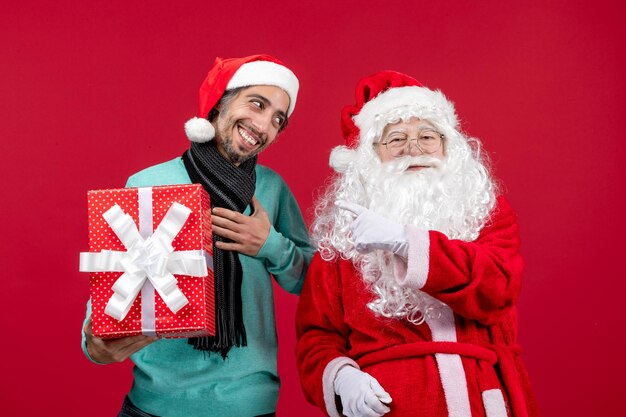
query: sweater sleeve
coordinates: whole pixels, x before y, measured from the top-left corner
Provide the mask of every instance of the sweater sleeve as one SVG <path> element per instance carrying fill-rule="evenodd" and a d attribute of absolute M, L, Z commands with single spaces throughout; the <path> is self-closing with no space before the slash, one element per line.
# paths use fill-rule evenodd
<path fill-rule="evenodd" d="M 296 347 L 296 360 L 304 393 L 307 400 L 332 416 L 339 416 L 335 401 L 333 382 L 339 368 L 347 364 L 360 368 L 348 355 L 348 341 L 349 329 L 345 322 L 341 298 L 341 284 L 339 263 L 323 261 L 318 252 L 314 257 L 308 271 L 296 314 L 296 331 L 298 340 Z"/>
<path fill-rule="evenodd" d="M 445 303 L 459 315 L 487 324 L 494 324 L 514 305 L 519 295 L 523 261 L 519 252 L 520 244 L 516 217 L 508 203 L 503 197 L 499 197 L 488 223 L 475 241 L 469 242 L 449 238 L 441 232 L 409 229 L 409 256 L 406 268 L 395 268 L 400 273 L 398 283 L 411 287 L 420 289 Z"/>
<path fill-rule="evenodd" d="M 84 330 L 84 328 L 91 316 L 91 299 L 89 299 L 87 303 L 86 312 L 86 316 L 83 322 L 82 331 L 81 344 L 84 355 L 92 362 L 96 364 L 103 365 L 102 363 L 98 362 L 92 358 L 87 349 L 86 342 L 86 336 Z"/>
<path fill-rule="evenodd" d="M 264 183 L 257 188 L 257 196 L 267 211 L 270 218 L 271 224 L 269 235 L 256 257 L 264 260 L 267 271 L 273 275 L 281 287 L 290 293 L 299 294 L 301 290 L 306 272 L 314 252 L 309 242 L 308 232 L 299 207 L 293 195 L 286 184 L 274 173 L 274 180 L 270 183 Z"/>

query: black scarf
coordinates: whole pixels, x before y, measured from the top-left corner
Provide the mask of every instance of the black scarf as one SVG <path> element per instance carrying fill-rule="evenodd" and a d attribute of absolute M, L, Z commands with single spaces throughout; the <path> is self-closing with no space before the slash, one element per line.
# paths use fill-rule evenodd
<path fill-rule="evenodd" d="M 255 169 L 257 161 L 256 155 L 236 166 L 222 156 L 213 142 L 192 143 L 190 149 L 181 156 L 192 183 L 201 183 L 210 196 L 211 207 L 222 207 L 242 213 L 250 203 L 255 191 L 256 174 Z M 215 245 L 216 241 L 231 242 L 226 238 L 213 234 L 213 258 L 214 272 L 216 336 L 189 338 L 188 342 L 196 349 L 221 353 L 222 357 L 226 358 L 228 352 L 232 346 L 247 346 L 246 335 L 242 314 L 241 286 L 242 282 L 242 267 L 236 252 L 218 249 Z"/>

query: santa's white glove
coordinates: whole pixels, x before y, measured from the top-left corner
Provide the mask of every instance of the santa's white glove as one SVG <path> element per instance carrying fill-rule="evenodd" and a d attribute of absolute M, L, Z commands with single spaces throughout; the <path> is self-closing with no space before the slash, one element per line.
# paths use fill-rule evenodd
<path fill-rule="evenodd" d="M 343 409 L 343 414 L 348 417 L 379 417 L 389 412 L 390 408 L 385 405 L 390 403 L 392 400 L 390 396 L 382 387 L 375 378 L 366 373 L 361 371 L 350 365 L 345 365 L 337 372 L 334 382 L 334 389 L 336 394 L 340 396 Z"/>
<path fill-rule="evenodd" d="M 403 225 L 388 219 L 364 207 L 354 203 L 339 200 L 335 203 L 339 208 L 344 209 L 356 214 L 356 217 L 351 225 L 352 237 L 357 251 L 361 253 L 367 253 L 377 249 L 382 250 L 389 251 L 405 258 L 408 258 L 408 242 Z"/>

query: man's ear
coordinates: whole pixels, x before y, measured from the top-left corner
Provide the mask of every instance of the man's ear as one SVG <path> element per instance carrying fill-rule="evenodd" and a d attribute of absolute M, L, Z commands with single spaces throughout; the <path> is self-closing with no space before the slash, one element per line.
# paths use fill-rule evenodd
<path fill-rule="evenodd" d="M 215 122 L 217 118 L 219 115 L 221 109 L 221 105 L 217 105 L 216 103 L 216 106 L 210 110 L 209 114 L 207 116 L 207 120 L 216 127 L 215 126 Z"/>

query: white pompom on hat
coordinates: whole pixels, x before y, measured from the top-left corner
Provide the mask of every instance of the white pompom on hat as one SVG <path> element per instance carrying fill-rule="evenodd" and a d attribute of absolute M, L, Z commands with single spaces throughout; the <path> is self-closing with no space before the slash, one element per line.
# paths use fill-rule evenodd
<path fill-rule="evenodd" d="M 277 59 L 269 55 L 253 55 L 248 57 L 224 59 L 217 57 L 201 86 L 199 92 L 199 117 L 195 117 L 185 122 L 185 131 L 188 138 L 194 142 L 208 142 L 215 136 L 215 129 L 207 119 L 209 113 L 222 97 L 226 91 L 231 89 L 256 85 L 269 85 L 281 88 L 287 93 L 290 99 L 287 115 L 290 116 L 294 112 L 299 86 L 299 81 L 293 72 Z"/>
<path fill-rule="evenodd" d="M 372 143 L 365 143 L 364 138 L 367 133 L 373 126 L 377 116 L 383 115 L 403 106 L 419 106 L 438 116 L 444 122 L 455 128 L 458 122 L 453 104 L 438 90 L 434 91 L 425 87 L 417 80 L 405 74 L 388 70 L 379 72 L 359 80 L 356 89 L 356 104 L 345 106 L 342 111 L 342 131 L 346 142 L 346 146 L 337 146 L 331 152 L 329 164 L 336 172 L 344 172 L 357 157 L 357 148 L 361 146 L 370 146 Z"/>

